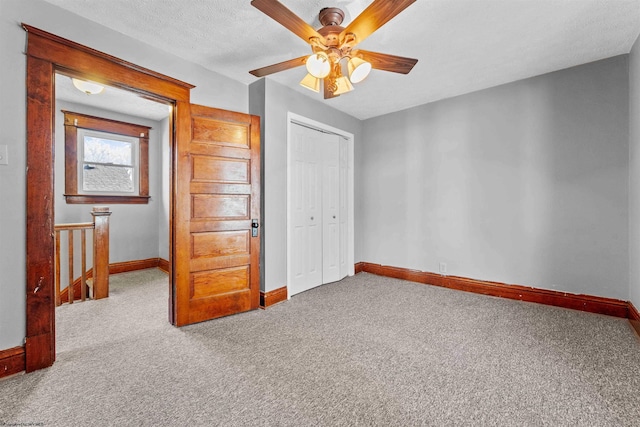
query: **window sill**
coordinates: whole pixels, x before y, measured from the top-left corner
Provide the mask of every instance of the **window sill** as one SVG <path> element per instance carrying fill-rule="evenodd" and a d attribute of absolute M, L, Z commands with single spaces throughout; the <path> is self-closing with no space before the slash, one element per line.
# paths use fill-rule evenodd
<path fill-rule="evenodd" d="M 68 194 L 64 195 L 67 204 L 94 204 L 98 203 L 119 204 L 148 204 L 150 196 L 126 196 L 104 195 L 73 195 Z"/>

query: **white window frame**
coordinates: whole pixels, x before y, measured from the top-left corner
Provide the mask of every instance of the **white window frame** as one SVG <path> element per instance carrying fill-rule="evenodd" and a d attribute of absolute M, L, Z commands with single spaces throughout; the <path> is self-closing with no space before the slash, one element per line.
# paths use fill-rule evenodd
<path fill-rule="evenodd" d="M 140 170 L 139 165 L 139 138 L 106 132 L 80 128 L 77 129 L 77 170 L 78 194 L 88 195 L 93 194 L 120 196 L 135 196 L 139 195 Z M 134 187 L 132 192 L 119 192 L 95 190 L 87 191 L 84 190 L 84 140 L 85 136 L 100 138 L 125 142 L 131 144 L 132 156 L 132 165 L 102 164 L 104 163 L 87 162 L 85 163 L 108 166 L 133 167 L 133 181 Z"/>

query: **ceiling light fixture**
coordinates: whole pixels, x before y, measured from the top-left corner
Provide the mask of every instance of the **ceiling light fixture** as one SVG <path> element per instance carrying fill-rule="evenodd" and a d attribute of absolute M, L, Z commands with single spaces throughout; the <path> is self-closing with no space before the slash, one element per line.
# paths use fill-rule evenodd
<path fill-rule="evenodd" d="M 347 77 L 343 76 L 341 76 L 335 79 L 335 88 L 332 93 L 336 96 L 349 92 L 353 90 L 353 86 Z"/>
<path fill-rule="evenodd" d="M 98 94 L 104 91 L 105 87 L 99 84 L 93 82 L 72 78 L 73 85 L 79 90 L 83 92 L 88 95 Z"/>
<path fill-rule="evenodd" d="M 324 78 L 328 76 L 331 70 L 331 64 L 328 54 L 322 51 L 320 51 L 309 56 L 306 61 L 306 67 L 308 72 L 314 77 L 319 79 Z"/>
<path fill-rule="evenodd" d="M 303 79 L 300 83 L 300 85 L 304 87 L 317 93 L 319 93 L 320 85 L 320 79 L 315 77 L 310 73 L 308 73 Z"/>
<path fill-rule="evenodd" d="M 323 29 L 333 26 L 336 28 L 329 28 L 327 34 L 322 34 L 327 41 L 327 45 L 323 44 L 318 38 L 312 38 L 311 43 L 314 53 L 307 57 L 305 62 L 308 74 L 299 84 L 318 93 L 320 80 L 324 78 L 325 90 L 332 97 L 338 96 L 354 89 L 352 83 L 358 83 L 364 80 L 372 70 L 372 64 L 357 56 L 357 52 L 352 52 L 351 46 L 355 41 L 354 34 L 348 34 L 341 45 L 337 45 L 338 38 L 336 32 L 343 28 L 335 24 L 327 24 Z M 345 77 L 342 73 L 343 62 L 347 63 L 349 78 Z"/>
<path fill-rule="evenodd" d="M 323 27 L 316 30 L 277 0 L 251 0 L 251 4 L 310 44 L 312 55 L 306 55 L 250 71 L 255 77 L 262 77 L 306 64 L 308 74 L 299 83 L 304 87 L 318 93 L 322 85 L 325 99 L 330 99 L 353 90 L 353 84 L 361 82 L 369 75 L 372 68 L 389 72 L 408 74 L 419 60 L 415 59 L 357 49 L 356 46 L 363 41 L 383 25 L 417 0 L 373 0 L 369 6 L 345 27 L 341 26 L 345 16 L 341 9 L 334 7 L 320 9 L 318 17 Z"/>
<path fill-rule="evenodd" d="M 356 35 L 350 32 L 341 37 L 344 30 L 340 25 L 344 17 L 344 13 L 339 8 L 325 8 L 320 11 L 319 18 L 323 26 L 317 33 L 322 37 L 311 37 L 310 42 L 313 52 L 304 62 L 310 75 L 316 78 L 319 92 L 319 79 L 323 79 L 325 87 L 325 97 L 335 97 L 353 90 L 353 83 L 358 83 L 364 80 L 372 68 L 371 64 L 363 59 L 356 51 L 352 51 L 352 47 L 356 44 Z M 315 91 L 315 81 L 313 88 L 309 87 L 310 79 L 305 78 L 300 84 Z M 349 78 L 343 75 L 342 68 L 346 61 Z"/>
<path fill-rule="evenodd" d="M 367 62 L 362 59 L 358 57 L 353 57 L 348 61 L 348 65 L 349 77 L 352 83 L 358 83 L 364 80 L 369 74 L 372 68 L 371 63 Z"/>

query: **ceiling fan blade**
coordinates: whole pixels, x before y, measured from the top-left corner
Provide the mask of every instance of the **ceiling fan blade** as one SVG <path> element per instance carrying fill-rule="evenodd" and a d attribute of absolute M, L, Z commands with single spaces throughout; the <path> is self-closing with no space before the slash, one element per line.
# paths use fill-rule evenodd
<path fill-rule="evenodd" d="M 381 53 L 362 50 L 353 51 L 353 55 L 363 57 L 361 58 L 370 63 L 374 69 L 404 74 L 408 74 L 419 60 L 417 59 L 409 58 L 392 55 Z"/>
<path fill-rule="evenodd" d="M 354 33 L 356 37 L 355 44 L 360 43 L 379 28 L 417 0 L 375 0 L 340 33 L 340 40 L 344 40 L 345 36 L 350 33 Z"/>
<path fill-rule="evenodd" d="M 324 95 L 324 99 L 329 99 L 334 98 L 339 96 L 340 95 L 335 95 L 332 91 L 328 90 L 331 84 L 331 79 L 328 77 L 323 80 Z"/>
<path fill-rule="evenodd" d="M 264 67 L 250 71 L 249 73 L 257 77 L 261 77 L 289 69 L 304 65 L 308 55 L 304 56 L 274 64 Z"/>
<path fill-rule="evenodd" d="M 295 14 L 282 4 L 276 0 L 252 0 L 251 4 L 258 9 L 288 29 L 308 43 L 310 43 L 310 37 L 317 37 L 321 42 L 326 43 L 323 37 L 312 27 Z"/>

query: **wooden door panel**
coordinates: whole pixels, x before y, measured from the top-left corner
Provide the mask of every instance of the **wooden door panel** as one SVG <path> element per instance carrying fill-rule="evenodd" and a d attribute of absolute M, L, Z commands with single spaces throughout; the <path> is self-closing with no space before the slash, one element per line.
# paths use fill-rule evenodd
<path fill-rule="evenodd" d="M 240 291 L 224 293 L 216 296 L 211 296 L 206 298 L 192 299 L 190 303 L 189 323 L 195 323 L 251 310 L 257 308 L 250 303 L 252 291 L 247 289 Z"/>
<path fill-rule="evenodd" d="M 176 240 L 179 246 L 176 251 L 176 322 L 179 326 L 259 308 L 259 262 L 260 234 L 252 238 L 252 220 L 260 220 L 260 168 L 260 134 L 258 117 L 195 105 L 191 105 L 191 138 L 179 147 L 177 163 L 179 174 L 177 205 L 182 223 L 176 230 Z"/>
<path fill-rule="evenodd" d="M 191 147 L 190 145 L 191 154 L 197 154 L 218 157 L 230 156 L 237 159 L 250 159 L 250 152 L 245 148 L 237 148 L 226 145 L 218 145 L 206 144 L 198 142 L 192 142 Z"/>
<path fill-rule="evenodd" d="M 249 269 L 245 266 L 240 266 L 201 273 L 199 272 L 193 274 L 191 284 L 191 298 L 196 299 L 213 296 L 217 294 L 246 289 L 249 282 Z"/>
<path fill-rule="evenodd" d="M 251 220 L 246 220 L 232 221 L 234 220 L 217 221 L 205 220 L 201 221 L 193 219 L 190 224 L 190 229 L 191 233 L 205 232 L 214 231 L 231 231 L 241 229 L 246 229 L 250 228 L 251 224 Z"/>
<path fill-rule="evenodd" d="M 192 167 L 192 182 L 240 183 L 250 184 L 250 165 L 251 161 L 247 159 L 234 159 L 200 155 L 192 155 L 193 162 Z"/>
<path fill-rule="evenodd" d="M 223 219 L 227 220 L 242 219 L 250 219 L 250 198 L 246 195 L 200 195 L 193 196 L 192 201 L 192 218 L 205 220 L 212 219 Z"/>
<path fill-rule="evenodd" d="M 250 193 L 252 189 L 252 185 L 242 184 L 224 184 L 196 182 L 191 184 L 188 191 L 192 194 L 246 194 Z"/>
<path fill-rule="evenodd" d="M 245 266 L 249 264 L 251 260 L 250 255 L 246 254 L 247 255 L 237 255 L 224 257 L 195 259 L 191 261 L 190 266 L 191 273 L 207 271 L 212 271 L 217 269 L 234 267 L 239 266 Z"/>
<path fill-rule="evenodd" d="M 216 144 L 232 146 L 241 146 L 245 148 L 250 148 L 250 136 L 249 129 L 242 124 L 236 125 L 227 122 L 210 119 L 203 117 L 193 117 L 193 133 L 192 142 L 207 144 Z"/>
<path fill-rule="evenodd" d="M 249 254 L 250 248 L 250 235 L 248 230 L 242 230 L 240 231 L 221 231 L 201 233 L 192 233 L 192 258 L 208 258 L 244 254 Z"/>

